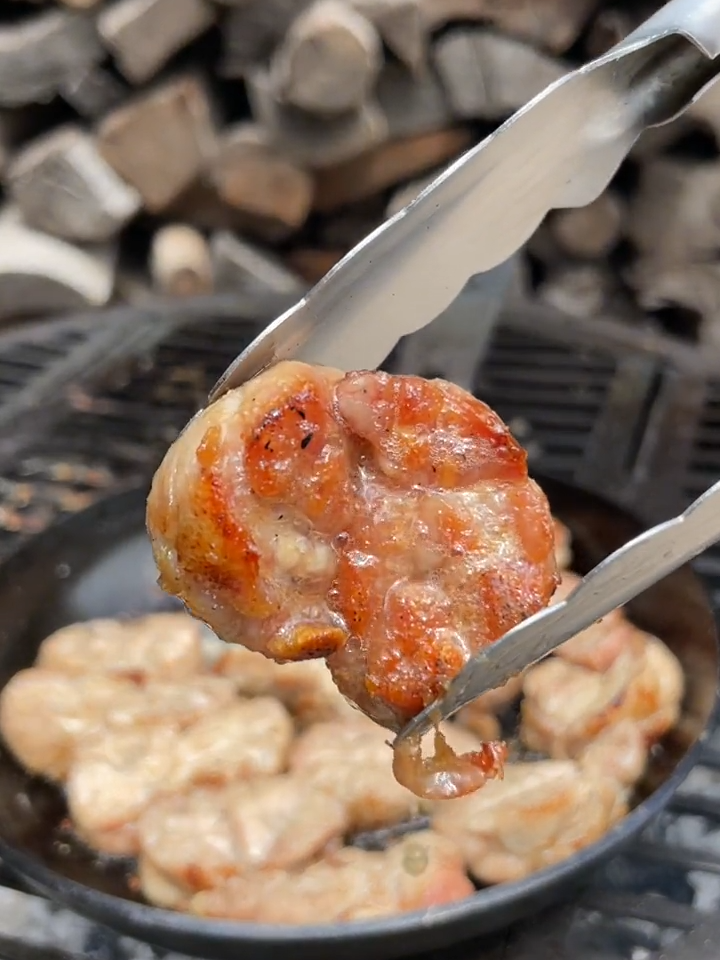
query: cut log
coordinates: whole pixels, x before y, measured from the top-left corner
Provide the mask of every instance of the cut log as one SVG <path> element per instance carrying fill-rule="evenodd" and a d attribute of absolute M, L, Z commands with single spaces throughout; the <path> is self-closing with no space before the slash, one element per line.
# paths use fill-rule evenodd
<path fill-rule="evenodd" d="M 720 317 L 720 265 L 716 262 L 663 265 L 650 259 L 640 261 L 627 271 L 627 280 L 635 292 L 638 303 L 644 310 L 652 312 L 670 308 L 676 308 L 696 314 L 706 323 L 717 324 Z"/>
<path fill-rule="evenodd" d="M 420 76 L 415 76 L 399 64 L 389 63 L 382 70 L 375 91 L 377 101 L 387 120 L 389 138 L 396 138 L 426 133 L 445 128 L 452 122 L 452 112 L 444 91 L 434 72 L 427 70 Z"/>
<path fill-rule="evenodd" d="M 382 65 L 382 47 L 378 33 L 367 19 L 339 0 L 317 0 L 293 22 L 273 57 L 269 77 L 272 92 L 279 101 L 322 116 L 335 116 L 357 108 L 368 98 Z"/>
<path fill-rule="evenodd" d="M 664 264 L 706 259 L 715 254 L 720 247 L 720 163 L 696 163 L 660 157 L 645 164 L 642 168 L 638 188 L 629 204 L 626 229 L 629 237 L 642 256 Z"/>
<path fill-rule="evenodd" d="M 13 106 L 49 101 L 58 93 L 63 83 L 102 60 L 104 53 L 92 21 L 85 16 L 67 11 L 52 10 L 34 15 L 16 24 L 0 27 L 0 105 Z"/>
<path fill-rule="evenodd" d="M 293 107 L 279 104 L 269 88 L 266 74 L 257 72 L 248 77 L 247 83 L 253 116 L 268 132 L 273 143 L 281 152 L 307 167 L 320 169 L 342 163 L 359 155 L 387 139 L 388 125 L 384 113 L 376 104 L 368 101 L 357 110 L 333 119 L 314 117 Z"/>
<path fill-rule="evenodd" d="M 267 62 L 295 19 L 313 0 L 241 0 L 227 5 L 231 7 L 223 23 L 223 56 L 221 71 L 225 77 L 244 78 L 248 72 L 256 69 Z"/>
<path fill-rule="evenodd" d="M 113 290 L 115 263 L 114 251 L 110 248 L 83 249 L 34 230 L 23 224 L 18 209 L 10 207 L 3 210 L 0 216 L 0 317 L 7 319 L 31 316 L 40 316 L 88 307 L 101 307 L 109 301 Z"/>
<path fill-rule="evenodd" d="M 63 81 L 59 87 L 60 96 L 85 119 L 95 121 L 119 106 L 127 97 L 127 88 L 122 82 L 101 66 L 96 65 L 85 69 Z"/>
<path fill-rule="evenodd" d="M 501 31 L 546 49 L 554 54 L 561 54 L 568 50 L 577 40 L 600 0 L 499 0 L 423 0 L 423 9 L 427 29 L 436 30 L 454 21 L 480 21 L 490 23 Z"/>
<path fill-rule="evenodd" d="M 244 242 L 230 232 L 222 231 L 212 236 L 210 246 L 215 278 L 215 286 L 218 291 L 264 294 L 270 293 L 300 297 L 307 287 L 298 276 L 286 268 L 277 258 L 255 246 Z"/>
<path fill-rule="evenodd" d="M 301 227 L 310 212 L 314 186 L 312 177 L 296 163 L 285 157 L 270 143 L 267 133 L 255 124 L 245 123 L 225 131 L 218 142 L 217 152 L 210 166 L 210 178 L 220 197 L 228 204 L 244 213 L 273 225 L 278 234 L 289 234 Z"/>
<path fill-rule="evenodd" d="M 317 217 L 314 225 L 313 236 L 320 248 L 327 249 L 350 250 L 369 235 L 386 219 L 384 213 L 384 199 L 382 193 L 345 208 L 326 217 Z"/>
<path fill-rule="evenodd" d="M 169 219 L 178 222 L 188 223 L 204 231 L 230 230 L 252 239 L 271 244 L 282 242 L 288 235 L 288 228 L 278 223 L 250 215 L 232 207 L 219 196 L 215 187 L 205 176 L 197 179 L 180 197 L 164 210 L 163 215 Z"/>
<path fill-rule="evenodd" d="M 203 230 L 213 231 L 241 229 L 244 219 L 238 211 L 233 209 L 219 197 L 215 187 L 202 175 L 192 183 L 164 212 L 171 220 L 189 223 Z"/>
<path fill-rule="evenodd" d="M 595 264 L 567 265 L 551 275 L 539 288 L 537 294 L 540 300 L 568 315 L 580 318 L 591 318 L 601 315 L 606 309 L 617 286 L 611 274 Z"/>
<path fill-rule="evenodd" d="M 427 62 L 428 42 L 428 32 L 422 7 L 422 0 L 349 0 L 355 9 L 374 24 L 387 47 L 412 73 L 419 76 Z"/>
<path fill-rule="evenodd" d="M 140 209 L 141 201 L 138 192 L 123 182 L 99 154 L 92 138 L 77 126 L 67 126 L 56 129 L 32 142 L 15 156 L 7 171 L 7 180 L 10 196 L 17 205 L 28 225 L 65 239 L 81 242 L 103 242 L 113 238 Z"/>
<path fill-rule="evenodd" d="M 308 283 L 313 285 L 323 278 L 342 258 L 347 251 L 334 249 L 299 248 L 290 252 L 287 257 L 286 262 L 292 271 Z"/>
<path fill-rule="evenodd" d="M 472 144 L 473 138 L 470 132 L 460 127 L 387 143 L 347 163 L 319 172 L 317 176 L 314 207 L 321 212 L 329 212 L 370 197 L 386 189 L 429 170 L 446 164 L 464 151 Z"/>
<path fill-rule="evenodd" d="M 173 55 L 209 28 L 214 19 L 214 10 L 206 0 L 118 0 L 101 12 L 97 21 L 99 34 L 113 55 L 121 72 L 133 84 L 142 84 L 152 78 Z"/>
<path fill-rule="evenodd" d="M 563 250 L 574 257 L 590 259 L 603 258 L 615 247 L 621 238 L 623 230 L 625 210 L 623 201 L 611 191 L 605 191 L 597 200 L 585 207 L 558 211 L 551 220 L 551 230 Z"/>
<path fill-rule="evenodd" d="M 213 284 L 213 270 L 209 247 L 204 237 L 200 232 L 185 224 L 168 224 L 157 231 L 153 236 L 150 255 L 150 272 L 155 288 L 161 293 L 174 297 L 199 296 L 211 292 Z"/>
<path fill-rule="evenodd" d="M 152 91 L 110 114 L 98 127 L 98 143 L 101 153 L 120 176 L 138 190 L 147 209 L 154 213 L 160 212 L 181 195 L 199 175 L 212 153 L 214 142 L 214 128 L 208 96 L 202 83 L 190 76 L 176 79 Z"/>
<path fill-rule="evenodd" d="M 437 41 L 433 48 L 433 58 L 455 116 L 462 119 L 496 119 L 513 113 L 548 86 L 564 75 L 570 69 L 558 60 L 538 52 L 525 43 L 481 29 L 467 28 L 448 33 Z"/>

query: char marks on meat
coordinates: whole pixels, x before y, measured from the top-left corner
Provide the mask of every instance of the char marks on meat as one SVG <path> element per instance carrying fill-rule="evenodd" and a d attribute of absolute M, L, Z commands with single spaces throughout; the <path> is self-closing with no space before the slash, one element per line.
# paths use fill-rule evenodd
<path fill-rule="evenodd" d="M 284 361 L 218 401 L 196 417 L 168 453 L 155 478 L 148 504 L 148 525 L 163 587 L 179 597 L 222 638 L 284 662 L 326 657 L 338 689 L 376 722 L 396 731 L 439 695 L 472 655 L 548 603 L 556 587 L 555 534 L 546 498 L 527 474 L 526 455 L 490 408 L 451 383 L 378 373 L 349 373 Z M 396 759 L 396 775 L 419 796 L 436 796 L 439 782 L 447 784 L 447 797 L 469 792 L 502 771 L 503 745 L 488 742 L 440 777 L 440 759 L 425 761 L 417 751 Z"/>

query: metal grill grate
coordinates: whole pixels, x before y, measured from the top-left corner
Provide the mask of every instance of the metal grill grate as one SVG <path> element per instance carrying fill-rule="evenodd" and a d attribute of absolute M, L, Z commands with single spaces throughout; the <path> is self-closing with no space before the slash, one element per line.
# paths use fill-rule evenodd
<path fill-rule="evenodd" d="M 147 311 L 109 334 L 108 319 L 93 318 L 108 346 L 103 356 L 98 331 L 75 321 L 18 334 L 0 347 L 0 556 L 24 536 L 138 478 L 149 476 L 169 443 L 204 400 L 208 390 L 230 360 L 257 329 L 255 321 L 278 313 L 278 305 L 189 306 L 181 316 Z M 477 394 L 497 409 L 529 451 L 534 469 L 563 480 L 589 481 L 597 473 L 613 486 L 609 492 L 632 504 L 644 491 L 641 465 L 653 460 L 645 448 L 648 425 L 659 419 L 671 425 L 674 396 L 688 393 L 672 380 L 668 355 L 607 326 L 602 329 L 543 315 L 541 326 L 534 317 L 509 316 L 494 337 L 478 373 Z M 628 853 L 607 864 L 581 899 L 491 943 L 460 947 L 452 960 L 657 960 L 663 951 L 681 948 L 687 932 L 720 907 L 720 739 L 711 745 L 681 796 Z M 706 400 L 703 415 L 695 418 L 681 471 L 686 480 L 670 490 L 675 507 L 720 476 L 720 384 L 709 384 L 700 391 Z M 50 920 L 35 927 L 36 944 L 61 946 L 68 954 L 111 960 L 152 956 L 148 949 L 114 937 L 110 933 L 52 907 Z M 18 429 L 7 412 L 34 389 L 47 413 L 40 430 Z M 0 957 L 35 959 L 32 952 L 17 952 L 19 933 L 0 927 Z M 720 607 L 720 552 L 702 559 Z M 78 353 L 94 358 L 80 381 L 68 373 L 81 368 Z M 0 900 L 21 896 L 25 905 L 36 900 L 0 885 Z M 74 931 L 60 942 L 53 932 L 59 923 Z M 655 429 L 655 447 L 662 446 L 663 430 Z M 697 960 L 680 952 L 676 960 Z"/>
<path fill-rule="evenodd" d="M 477 382 L 477 395 L 499 412 L 528 451 L 531 462 L 542 466 L 543 472 L 564 480 L 572 480 L 583 457 L 591 434 L 605 403 L 618 365 L 612 356 L 579 350 L 555 340 L 533 336 L 514 329 L 500 329 L 491 343 Z"/>

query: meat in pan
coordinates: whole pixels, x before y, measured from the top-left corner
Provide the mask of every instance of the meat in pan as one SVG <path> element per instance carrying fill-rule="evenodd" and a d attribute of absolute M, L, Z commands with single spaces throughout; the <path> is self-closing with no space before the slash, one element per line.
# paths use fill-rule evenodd
<path fill-rule="evenodd" d="M 438 834 L 427 832 L 408 837 L 386 852 L 370 852 L 346 847 L 320 860 L 301 873 L 285 870 L 268 871 L 259 877 L 237 877 L 214 889 L 197 894 L 190 902 L 191 912 L 206 917 L 221 917 L 275 924 L 318 924 L 342 921 L 379 918 L 401 912 L 437 906 L 471 895 L 473 888 L 465 871 L 462 855 L 455 844 Z"/>
<path fill-rule="evenodd" d="M 57 631 L 43 642 L 37 666 L 73 676 L 98 674 L 136 681 L 156 680 L 175 681 L 192 677 L 200 671 L 203 662 L 202 625 L 181 613 L 161 613 L 127 621 L 104 619 L 74 624 Z"/>
<path fill-rule="evenodd" d="M 140 882 L 147 897 L 153 902 L 176 908 L 186 906 L 194 893 L 222 886 L 230 877 L 251 874 L 261 869 L 287 870 L 308 863 L 348 830 L 348 817 L 345 805 L 304 778 L 283 775 L 237 783 L 219 788 L 201 788 L 161 799 L 149 808 L 138 821 L 139 845 L 142 852 L 139 865 Z"/>
<path fill-rule="evenodd" d="M 157 649 L 147 642 L 149 617 L 125 622 L 96 621 L 57 632 L 42 644 L 35 667 L 17 674 L 0 696 L 0 724 L 7 744 L 25 766 L 63 784 L 72 828 L 85 845 L 103 853 L 135 858 L 139 888 L 152 904 L 209 916 L 281 923 L 330 922 L 384 915 L 466 897 L 471 890 L 468 873 L 479 883 L 507 882 L 553 863 L 594 842 L 625 813 L 654 741 L 676 718 L 682 693 L 681 669 L 664 645 L 630 624 L 621 610 L 541 664 L 441 728 L 444 738 L 457 754 L 479 753 L 481 739 L 500 740 L 500 721 L 515 723 L 506 708 L 520 699 L 522 739 L 550 760 L 518 757 L 506 765 L 505 778 L 461 800 L 422 801 L 393 777 L 388 731 L 351 707 L 335 686 L 323 659 L 279 664 L 258 653 L 204 635 L 194 674 L 171 680 L 166 669 L 196 648 L 198 624 L 186 615 L 171 615 L 156 634 Z M 85 635 L 103 655 L 83 668 L 75 643 Z"/>
<path fill-rule="evenodd" d="M 521 736 L 528 747 L 558 759 L 576 757 L 603 733 L 626 721 L 630 721 L 643 737 L 648 748 L 674 726 L 678 719 L 684 688 L 684 677 L 679 662 L 662 642 L 624 621 L 616 628 L 622 632 L 622 642 L 618 645 L 619 653 L 605 671 L 593 670 L 559 656 L 549 658 L 526 672 L 523 687 Z"/>
<path fill-rule="evenodd" d="M 436 804 L 433 823 L 439 833 L 457 843 L 462 850 L 472 876 L 481 883 L 494 884 L 516 880 L 561 860 L 598 839 L 628 811 L 624 786 L 611 777 L 590 774 L 571 762 L 542 761 L 507 765 L 504 779 L 488 785 L 472 796 Z"/>
<path fill-rule="evenodd" d="M 237 645 L 222 645 L 223 649 L 214 666 L 215 673 L 232 680 L 239 694 L 251 696 L 266 695 L 274 696 L 284 704 L 302 726 L 333 720 L 358 717 L 360 713 L 340 693 L 324 660 L 312 660 L 280 665 L 260 654 Z"/>
<path fill-rule="evenodd" d="M 162 797 L 184 793 L 197 786 L 220 786 L 240 780 L 277 774 L 285 770 L 293 734 L 292 720 L 280 703 L 270 697 L 233 703 L 210 711 L 185 730 L 172 723 L 126 729 L 105 729 L 79 745 L 67 781 L 67 791 L 69 810 L 77 830 L 90 846 L 107 854 L 133 856 L 138 854 L 137 821 L 150 805 Z"/>
<path fill-rule="evenodd" d="M 547 604 L 558 585 L 553 524 L 545 496 L 527 474 L 526 455 L 490 408 L 450 383 L 379 373 L 349 373 L 288 362 L 279 364 L 199 413 L 172 447 L 156 475 L 148 503 L 147 520 L 163 588 L 179 597 L 222 638 L 283 662 L 325 657 L 340 691 L 374 721 L 394 731 L 434 700 L 474 653 Z M 421 797 L 455 796 L 471 791 L 501 773 L 505 750 L 500 742 L 483 743 L 478 751 L 459 759 L 439 741 L 440 756 L 425 761 L 417 745 L 395 760 L 396 777 Z"/>

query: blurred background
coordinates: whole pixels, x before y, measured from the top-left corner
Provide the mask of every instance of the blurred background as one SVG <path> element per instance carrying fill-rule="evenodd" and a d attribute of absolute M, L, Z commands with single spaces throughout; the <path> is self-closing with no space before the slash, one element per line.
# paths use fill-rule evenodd
<path fill-rule="evenodd" d="M 408 202 L 440 170 L 566 70 L 606 51 L 659 5 L 653 2 L 593 0 L 118 0 L 6 0 L 0 6 L 0 181 L 4 203 L 0 223 L 0 317 L 5 323 L 118 302 L 141 304 L 156 296 L 173 297 L 258 290 L 296 297 L 387 216 Z M 644 138 L 606 193 L 587 209 L 555 213 L 539 231 L 522 258 L 521 294 L 582 318 L 608 316 L 686 339 L 714 340 L 720 281 L 714 255 L 720 236 L 720 177 L 716 133 L 720 126 L 720 92 L 707 95 L 683 119 Z"/>
<path fill-rule="evenodd" d="M 161 457 L 237 352 L 383 220 L 409 202 L 436 174 L 564 72 L 606 52 L 661 4 L 639 0 L 8 0 L 0 2 L 0 560 L 11 556 L 18 544 L 113 494 L 146 485 Z M 495 407 L 527 449 L 534 474 L 558 489 L 590 558 L 598 559 L 605 513 L 583 503 L 581 490 L 648 525 L 672 515 L 720 477 L 720 83 L 677 121 L 644 135 L 603 195 L 587 208 L 553 212 L 522 252 L 493 334 L 476 324 L 483 306 L 471 288 L 426 335 L 399 345 L 387 368 L 454 379 Z M 538 920 L 452 954 L 458 960 L 708 960 L 717 956 L 720 931 L 707 926 L 720 911 L 720 739 L 714 736 L 686 787 L 632 848 L 597 870 L 589 889 Z M 0 863 L 0 957 L 9 960 L 147 960 L 169 956 L 29 894 Z M 715 613 L 720 605 L 720 551 L 712 550 L 697 563 Z M 94 586 L 98 606 L 111 602 Z M 107 574 L 116 603 L 116 574 Z"/>

